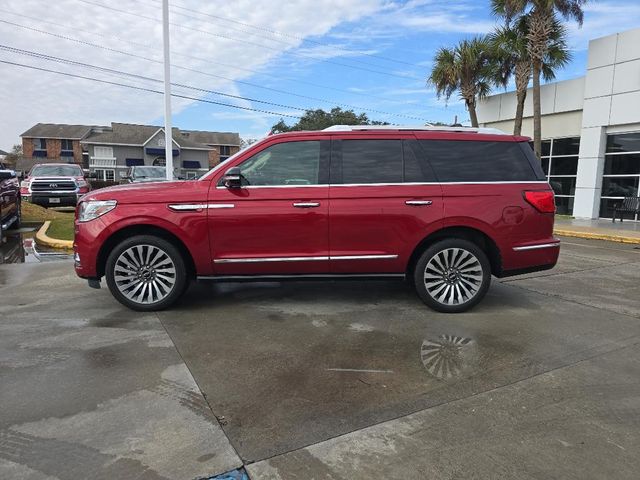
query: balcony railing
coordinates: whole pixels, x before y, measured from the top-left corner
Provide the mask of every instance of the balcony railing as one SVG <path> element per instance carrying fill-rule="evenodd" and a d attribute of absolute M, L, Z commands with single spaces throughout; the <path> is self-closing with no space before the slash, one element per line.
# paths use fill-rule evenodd
<path fill-rule="evenodd" d="M 92 167 L 112 167 L 112 168 L 116 166 L 116 158 L 91 157 L 90 156 L 89 166 Z"/>

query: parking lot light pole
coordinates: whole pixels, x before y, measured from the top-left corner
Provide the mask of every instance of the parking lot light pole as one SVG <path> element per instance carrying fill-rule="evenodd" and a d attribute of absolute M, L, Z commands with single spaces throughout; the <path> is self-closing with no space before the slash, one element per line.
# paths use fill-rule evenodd
<path fill-rule="evenodd" d="M 165 144 L 165 161 L 166 177 L 169 181 L 173 180 L 172 132 L 171 113 L 171 95 L 170 72 L 170 53 L 169 30 L 169 15 L 168 0 L 162 0 L 163 29 L 163 41 L 164 63 L 164 105 L 165 109 L 164 114 Z"/>

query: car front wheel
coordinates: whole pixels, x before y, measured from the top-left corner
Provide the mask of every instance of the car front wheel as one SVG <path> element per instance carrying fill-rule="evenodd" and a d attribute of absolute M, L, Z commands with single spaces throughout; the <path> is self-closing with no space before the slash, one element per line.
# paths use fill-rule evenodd
<path fill-rule="evenodd" d="M 123 241 L 114 248 L 107 259 L 105 273 L 108 286 L 113 296 L 122 304 L 134 310 L 143 311 L 152 311 L 161 310 L 170 306 L 179 298 L 186 289 L 188 284 L 187 270 L 183 257 L 177 248 L 171 243 L 161 238 L 147 235 L 138 235 Z"/>
<path fill-rule="evenodd" d="M 415 268 L 414 277 L 416 291 L 424 302 L 436 311 L 447 313 L 457 313 L 465 311 L 479 303 L 486 293 L 489 287 L 491 279 L 491 268 L 486 253 L 475 244 L 463 239 L 446 239 L 437 242 L 427 248 L 418 261 Z"/>

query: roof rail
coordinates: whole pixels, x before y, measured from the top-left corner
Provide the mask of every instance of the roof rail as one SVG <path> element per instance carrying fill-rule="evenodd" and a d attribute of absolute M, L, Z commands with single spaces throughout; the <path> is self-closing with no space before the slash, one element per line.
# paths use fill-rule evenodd
<path fill-rule="evenodd" d="M 383 125 L 335 125 L 326 128 L 322 131 L 357 131 L 380 130 L 394 130 L 423 131 L 438 131 L 459 132 L 503 135 L 508 135 L 508 134 L 496 128 L 484 127 L 472 127 L 436 126 L 405 126 Z"/>

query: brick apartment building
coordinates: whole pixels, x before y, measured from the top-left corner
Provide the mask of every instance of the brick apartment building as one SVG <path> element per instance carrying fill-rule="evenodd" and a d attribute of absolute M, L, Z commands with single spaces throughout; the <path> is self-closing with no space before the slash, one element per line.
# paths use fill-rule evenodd
<path fill-rule="evenodd" d="M 109 126 L 100 126 L 53 124 L 38 123 L 22 134 L 23 154 L 27 168 L 35 163 L 53 162 L 76 163 L 96 174 L 101 180 L 118 181 L 126 175 L 127 168 L 138 165 L 164 165 L 164 128 L 157 126 L 113 123 Z M 173 128 L 173 145 L 174 166 L 177 174 L 186 178 L 196 178 L 241 149 L 239 133 L 225 132 L 191 131 Z"/>

